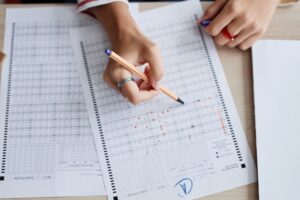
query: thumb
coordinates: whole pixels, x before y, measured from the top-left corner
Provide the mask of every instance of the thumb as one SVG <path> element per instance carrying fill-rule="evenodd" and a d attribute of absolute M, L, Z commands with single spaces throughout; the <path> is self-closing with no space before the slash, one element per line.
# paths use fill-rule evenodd
<path fill-rule="evenodd" d="M 159 48 L 155 45 L 153 45 L 149 48 L 148 48 L 143 57 L 144 57 L 144 60 L 149 63 L 150 70 L 150 74 L 149 78 L 150 80 L 150 84 L 153 86 L 151 87 L 157 88 L 158 81 L 160 81 L 163 76 L 164 71 L 163 66 L 162 60 Z"/>

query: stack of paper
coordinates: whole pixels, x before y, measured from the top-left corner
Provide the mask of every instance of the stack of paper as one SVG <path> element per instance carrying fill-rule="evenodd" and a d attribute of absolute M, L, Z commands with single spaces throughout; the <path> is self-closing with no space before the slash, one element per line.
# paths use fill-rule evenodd
<path fill-rule="evenodd" d="M 1 162 L 0 181 L 0 197 L 63 196 L 104 195 L 103 180 L 109 198 L 114 200 L 157 199 L 192 199 L 244 185 L 256 181 L 255 168 L 231 95 L 228 88 L 216 50 L 212 41 L 194 22 L 203 14 L 199 2 L 195 0 L 176 4 L 141 13 L 136 16 L 141 28 L 146 35 L 160 46 L 166 71 L 163 84 L 183 97 L 186 105 L 179 105 L 163 95 L 137 106 L 132 106 L 114 91 L 108 88 L 101 78 L 107 59 L 103 52 L 109 45 L 104 31 L 99 24 L 87 17 L 75 15 L 73 8 L 21 9 L 10 10 L 7 15 L 6 27 L 5 50 L 8 54 L 2 74 L 0 137 Z M 103 172 L 102 178 L 98 160 Z"/>

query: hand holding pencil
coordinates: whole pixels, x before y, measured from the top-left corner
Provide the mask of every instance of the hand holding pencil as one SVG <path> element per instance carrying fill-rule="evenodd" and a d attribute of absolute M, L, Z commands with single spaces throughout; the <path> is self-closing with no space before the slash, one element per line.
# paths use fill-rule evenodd
<path fill-rule="evenodd" d="M 110 59 L 103 74 L 103 78 L 109 86 L 115 89 L 133 104 L 137 104 L 143 101 L 149 100 L 159 94 L 161 92 L 156 89 L 159 82 L 163 76 L 163 66 L 159 48 L 141 32 L 133 17 L 131 15 L 127 5 L 122 2 L 116 2 L 101 6 L 97 6 L 90 9 L 90 12 L 97 18 L 104 28 L 108 37 L 112 49 L 122 57 L 135 66 L 139 66 L 145 63 L 149 63 L 149 67 L 146 68 L 145 73 L 150 80 L 150 84 L 142 80 L 137 81 L 133 81 L 132 73 L 116 62 Z"/>
<path fill-rule="evenodd" d="M 111 87 L 117 90 L 133 104 L 137 104 L 144 101 L 149 100 L 158 95 L 161 91 L 173 99 L 181 103 L 183 103 L 179 97 L 174 93 L 163 87 L 159 86 L 158 82 L 161 80 L 164 72 L 160 49 L 140 31 L 130 13 L 127 5 L 121 2 L 117 2 L 102 6 L 98 6 L 89 10 L 101 23 L 106 31 L 109 40 L 113 49 L 118 55 L 124 59 L 135 68 L 144 64 L 148 63 L 148 67 L 146 67 L 142 77 L 138 75 L 139 80 L 135 80 L 136 74 L 133 77 L 133 72 L 129 70 L 113 59 L 110 59 L 103 74 L 104 81 Z"/>
<path fill-rule="evenodd" d="M 147 83 L 148 84 L 150 84 L 150 81 L 146 74 L 143 73 L 138 70 L 135 66 L 124 59 L 114 52 L 109 49 L 106 49 L 105 52 L 109 57 L 118 63 L 129 71 L 134 75 L 136 76 Z M 184 102 L 174 93 L 166 88 L 162 86 L 158 86 L 157 90 L 158 89 L 162 91 L 162 92 L 174 100 L 182 104 L 184 104 Z M 131 79 L 125 79 L 126 82 L 128 81 L 132 81 L 135 79 L 133 78 Z M 123 81 L 120 82 L 122 83 L 117 83 L 118 88 L 119 86 L 119 84 L 124 84 L 125 82 Z"/>
<path fill-rule="evenodd" d="M 104 81 L 111 87 L 117 90 L 121 94 L 130 102 L 135 105 L 153 98 L 159 94 L 161 90 L 158 90 L 158 83 L 163 75 L 163 69 L 161 56 L 158 48 L 149 40 L 143 36 L 139 35 L 139 36 L 127 34 L 126 36 L 122 36 L 122 40 L 118 40 L 118 42 L 112 42 L 112 48 L 122 57 L 135 66 L 139 66 L 148 63 L 150 66 L 146 67 L 144 72 L 149 80 L 150 81 L 144 81 L 143 79 L 137 80 L 135 76 L 133 76 L 132 72 L 128 70 L 121 65 L 117 62 L 111 59 L 109 61 L 104 72 L 103 77 Z"/>

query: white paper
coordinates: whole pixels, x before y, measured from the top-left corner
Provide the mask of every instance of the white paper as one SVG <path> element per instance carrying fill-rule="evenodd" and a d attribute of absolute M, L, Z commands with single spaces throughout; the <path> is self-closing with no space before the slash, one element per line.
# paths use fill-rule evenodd
<path fill-rule="evenodd" d="M 260 200 L 265 200 L 300 199 L 299 191 L 300 179 L 300 129 L 299 125 L 300 101 L 299 76 L 300 72 L 300 60 L 299 56 L 300 48 L 300 41 L 278 41 L 266 40 L 264 41 L 258 41 L 254 46 L 252 51 L 253 59 L 254 92 L 255 96 L 255 107 L 256 129 L 257 149 L 259 184 L 259 192 Z"/>
<path fill-rule="evenodd" d="M 93 26 L 86 28 L 74 29 L 71 34 L 83 87 L 95 141 L 103 172 L 103 176 L 109 199 L 113 200 L 170 199 L 193 199 L 247 184 L 256 181 L 256 175 L 252 157 L 249 151 L 246 140 L 223 73 L 221 64 L 212 41 L 202 30 L 198 30 L 195 21 L 202 13 L 198 1 L 188 1 L 146 12 L 139 14 L 140 26 L 145 34 L 160 46 L 165 68 L 165 75 L 162 84 L 177 94 L 186 102 L 184 106 L 162 94 L 150 101 L 134 107 L 119 94 L 107 86 L 102 79 L 102 74 L 108 59 L 104 53 L 104 49 L 109 46 L 101 27 Z"/>
<path fill-rule="evenodd" d="M 3 67 L 1 83 L 0 154 L 1 165 L 0 178 L 0 197 L 82 196 L 93 195 L 102 195 L 106 194 L 99 165 L 82 90 L 79 79 L 73 51 L 70 44 L 69 29 L 98 23 L 86 15 L 77 14 L 75 7 L 64 7 L 31 8 L 19 9 L 8 9 L 6 17 L 5 42 L 4 50 L 8 55 Z M 130 4 L 130 9 L 133 15 L 139 12 L 137 4 Z"/>
<path fill-rule="evenodd" d="M 73 52 L 71 46 L 69 32 L 70 28 L 86 25 L 95 24 L 96 21 L 87 16 L 77 14 L 74 7 L 53 7 L 49 8 L 17 9 L 8 9 L 6 17 L 5 42 L 4 50 L 7 55 L 2 71 L 0 138 L 1 166 L 0 177 L 0 197 L 23 197 L 104 195 L 105 193 L 99 162 L 97 157 L 87 112 Z"/>

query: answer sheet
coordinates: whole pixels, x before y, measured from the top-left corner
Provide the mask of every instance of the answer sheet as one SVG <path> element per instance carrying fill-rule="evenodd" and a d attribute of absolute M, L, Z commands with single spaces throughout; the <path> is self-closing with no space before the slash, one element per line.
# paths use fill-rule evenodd
<path fill-rule="evenodd" d="M 25 197 L 58 196 L 101 195 L 105 194 L 99 162 L 97 157 L 83 94 L 78 75 L 73 51 L 70 42 L 69 30 L 73 27 L 93 24 L 97 22 L 89 17 L 77 14 L 74 7 L 54 7 L 40 8 L 8 9 L 6 17 L 5 42 L 4 52 L 8 55 L 2 68 L 0 128 L 0 158 L 1 162 L 0 181 L 0 197 Z"/>
<path fill-rule="evenodd" d="M 118 93 L 107 86 L 102 79 L 102 74 L 108 59 L 104 53 L 105 48 L 109 47 L 106 37 L 99 25 L 82 28 L 78 28 L 71 31 L 72 42 L 78 62 L 79 72 L 82 83 L 96 145 L 106 188 L 110 200 L 193 199 L 247 184 L 251 183 L 256 181 L 256 170 L 228 87 L 223 73 L 221 64 L 212 40 L 200 29 L 196 25 L 195 20 L 203 14 L 197 0 L 174 4 L 139 14 L 140 27 L 146 35 L 160 46 L 165 68 L 165 74 L 162 84 L 180 96 L 185 101 L 184 106 L 161 94 L 154 99 L 136 106 L 131 105 Z"/>

